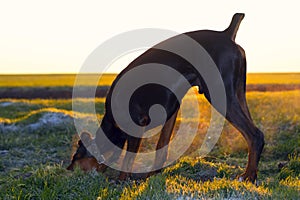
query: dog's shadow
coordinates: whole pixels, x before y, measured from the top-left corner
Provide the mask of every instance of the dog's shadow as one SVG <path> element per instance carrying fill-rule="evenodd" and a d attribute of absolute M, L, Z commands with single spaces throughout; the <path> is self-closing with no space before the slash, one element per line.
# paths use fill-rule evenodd
<path fill-rule="evenodd" d="M 160 170 L 160 172 L 152 174 L 155 175 L 167 177 L 173 177 L 180 176 L 193 181 L 200 182 L 212 181 L 216 178 L 226 178 L 232 180 L 236 179 L 237 175 L 243 172 L 241 168 L 225 165 L 219 164 L 215 164 L 204 159 L 195 159 L 186 157 L 186 158 L 181 159 L 175 163 L 165 168 Z M 111 168 L 109 168 L 102 174 L 111 180 L 118 180 L 119 171 Z M 148 173 L 132 173 L 129 180 L 145 180 L 149 178 Z"/>

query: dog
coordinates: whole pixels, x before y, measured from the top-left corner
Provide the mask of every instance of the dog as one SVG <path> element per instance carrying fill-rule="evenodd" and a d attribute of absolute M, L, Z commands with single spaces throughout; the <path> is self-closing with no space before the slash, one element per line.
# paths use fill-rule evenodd
<path fill-rule="evenodd" d="M 231 124 L 239 130 L 247 142 L 248 148 L 248 162 L 245 172 L 239 176 L 239 180 L 249 181 L 254 183 L 257 178 L 258 165 L 264 145 L 264 135 L 254 124 L 248 108 L 245 95 L 246 89 L 246 59 L 245 52 L 242 47 L 236 44 L 235 40 L 238 29 L 241 22 L 244 17 L 244 13 L 236 13 L 233 17 L 229 27 L 223 31 L 204 30 L 182 33 L 186 36 L 190 37 L 202 46 L 208 53 L 216 65 L 222 78 L 226 94 L 226 104 L 227 108 L 226 113 L 221 113 Z M 154 46 L 130 63 L 115 79 L 107 95 L 105 105 L 105 113 L 100 126 L 107 138 L 116 146 L 123 149 L 127 141 L 127 152 L 137 153 L 141 142 L 141 138 L 130 135 L 126 133 L 119 127 L 114 118 L 112 111 L 112 104 L 111 102 L 114 89 L 119 80 L 129 71 L 143 64 L 152 63 L 158 63 L 166 65 L 176 70 L 184 76 L 192 86 L 197 86 L 199 93 L 204 95 L 209 102 L 218 110 L 218 108 L 212 103 L 208 88 L 202 76 L 195 70 L 191 64 L 184 59 L 169 52 L 159 49 Z M 167 89 L 154 84 L 150 84 L 143 87 L 139 88 L 130 102 L 130 114 L 133 121 L 141 127 L 146 126 L 150 123 L 149 110 L 150 106 L 156 103 L 162 105 L 166 111 L 167 119 L 162 129 L 156 148 L 156 151 L 169 144 L 178 111 L 180 107 L 180 101 Z M 95 158 L 89 154 L 81 142 L 79 142 L 79 148 L 72 158 L 72 162 L 68 169 L 72 169 L 77 163 L 84 171 L 94 167 L 99 171 L 104 171 L 107 166 L 95 162 Z M 133 164 L 134 155 L 126 153 L 119 177 L 121 181 L 128 177 Z M 158 169 L 166 160 L 168 151 L 164 150 L 155 156 L 154 169 Z M 97 130 L 95 140 L 100 151 L 108 149 L 106 145 L 101 139 L 100 134 Z M 83 165 L 83 159 L 89 159 L 89 162 L 94 164 L 87 167 Z M 172 42 L 175 38 L 171 38 L 159 43 L 164 45 Z M 116 159 L 120 156 L 120 152 L 116 152 L 110 159 Z M 148 176 L 158 172 L 158 170 L 149 173 Z M 180 86 L 179 80 L 174 83 Z M 168 80 L 168 73 L 164 76 Z M 88 136 L 92 140 L 90 136 Z"/>

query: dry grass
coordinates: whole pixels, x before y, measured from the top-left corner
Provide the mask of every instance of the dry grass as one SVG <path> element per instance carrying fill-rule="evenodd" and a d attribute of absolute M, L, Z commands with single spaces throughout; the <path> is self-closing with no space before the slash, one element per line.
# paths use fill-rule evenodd
<path fill-rule="evenodd" d="M 73 86 L 76 75 L 72 74 L 54 74 L 52 75 L 0 75 L 0 87 L 48 87 Z M 276 74 L 268 73 L 249 73 L 247 76 L 247 84 L 300 84 L 300 73 L 274 73 Z M 101 82 L 97 85 L 110 85 L 116 76 L 116 74 L 103 74 Z M 84 80 L 86 80 L 85 85 L 89 86 L 92 84 L 90 80 L 96 77 L 100 76 L 96 74 L 86 74 L 82 75 Z"/>
<path fill-rule="evenodd" d="M 247 76 L 247 84 L 300 84 L 300 73 L 248 73 Z"/>
<path fill-rule="evenodd" d="M 0 75 L 0 87 L 65 87 L 69 87 L 74 85 L 74 81 L 76 80 L 76 75 L 72 74 L 47 74 L 43 75 Z M 94 79 L 99 77 L 99 75 L 95 74 L 82 74 L 81 77 L 84 81 L 83 80 L 83 85 L 88 86 L 94 85 L 94 83 L 90 80 L 94 80 Z M 106 74 L 102 76 L 101 81 L 97 84 L 100 85 L 111 85 L 111 84 L 114 79 L 116 75 L 114 74 Z"/>

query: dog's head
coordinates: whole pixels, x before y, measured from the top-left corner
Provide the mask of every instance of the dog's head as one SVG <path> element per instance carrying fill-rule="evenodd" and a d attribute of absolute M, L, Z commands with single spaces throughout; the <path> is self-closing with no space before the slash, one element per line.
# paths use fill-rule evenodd
<path fill-rule="evenodd" d="M 67 167 L 67 170 L 74 170 L 75 166 L 77 166 L 84 171 L 89 171 L 93 169 L 97 169 L 96 170 L 100 167 L 100 165 L 97 161 L 86 148 L 83 143 L 82 140 L 87 141 L 92 139 L 90 134 L 86 132 L 81 133 L 81 137 L 82 139 L 78 141 L 77 146 L 78 146 L 76 151 L 73 155 L 71 160 L 71 164 Z"/>

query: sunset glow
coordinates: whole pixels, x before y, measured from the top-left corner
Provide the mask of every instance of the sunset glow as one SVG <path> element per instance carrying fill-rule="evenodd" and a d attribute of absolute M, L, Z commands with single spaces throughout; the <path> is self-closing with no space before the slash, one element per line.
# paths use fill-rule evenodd
<path fill-rule="evenodd" d="M 161 1 L 155 0 L 142 3 L 136 0 L 123 2 L 109 1 L 76 2 L 72 1 L 49 1 L 45 2 L 29 0 L 30 1 L 4 1 L 0 3 L 0 22 L 1 26 L 0 37 L 0 74 L 45 73 L 77 73 L 87 56 L 98 46 L 103 42 L 120 33 L 140 28 L 159 28 L 172 30 L 180 33 L 202 29 L 224 30 L 228 26 L 232 16 L 236 12 L 242 12 L 246 14 L 238 33 L 236 41 L 246 50 L 248 62 L 248 72 L 300 72 L 300 29 L 299 25 L 300 14 L 298 1 L 213 1 L 186 1 L 182 2 L 174 1 Z M 123 57 L 121 61 L 117 61 L 108 72 L 118 72 L 126 66 L 135 57 L 133 53 L 127 57 Z M 137 57 L 140 52 L 135 54 Z"/>

